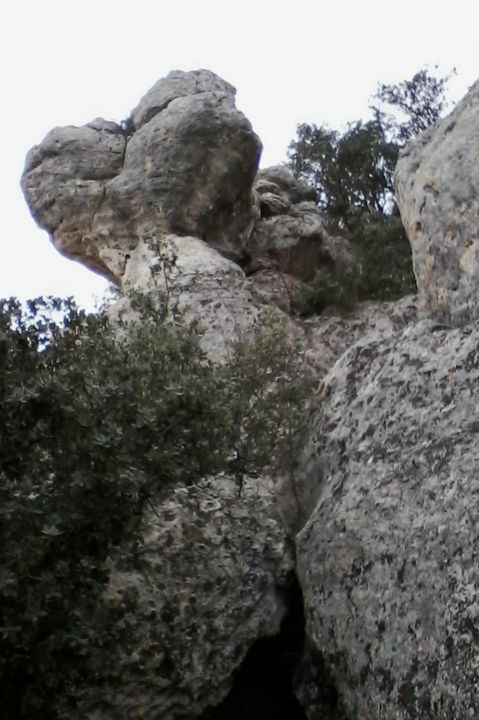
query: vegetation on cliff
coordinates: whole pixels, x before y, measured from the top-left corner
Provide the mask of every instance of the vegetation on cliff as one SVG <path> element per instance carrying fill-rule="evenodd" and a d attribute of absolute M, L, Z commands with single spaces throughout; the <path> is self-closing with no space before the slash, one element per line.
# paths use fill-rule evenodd
<path fill-rule="evenodd" d="M 136 297 L 141 322 L 113 327 L 105 315 L 87 315 L 69 301 L 39 299 L 29 303 L 27 312 L 14 300 L 0 302 L 0 527 L 1 549 L 0 689 L 3 718 L 54 718 L 60 704 L 65 718 L 78 697 L 79 688 L 106 672 L 115 643 L 125 641 L 105 598 L 110 560 L 140 570 L 144 517 L 172 485 L 189 485 L 203 477 L 223 472 L 235 475 L 240 492 L 242 477 L 288 459 L 288 470 L 293 470 L 295 453 L 304 425 L 304 400 L 311 387 L 281 327 L 267 326 L 231 348 L 230 362 L 223 366 L 212 364 L 200 349 L 198 328 L 167 324 L 164 310 Z"/>
<path fill-rule="evenodd" d="M 367 121 L 350 122 L 343 131 L 333 130 L 326 125 L 302 124 L 298 126 L 296 138 L 291 142 L 288 152 L 290 165 L 296 175 L 310 184 L 316 190 L 318 206 L 323 210 L 332 230 L 350 240 L 358 255 L 358 272 L 344 276 L 321 270 L 308 286 L 300 288 L 295 303 L 296 309 L 303 314 L 321 311 L 327 304 L 348 307 L 358 300 L 391 300 L 416 291 L 409 244 L 399 216 L 393 182 L 394 171 L 400 150 L 415 136 L 437 122 L 446 106 L 445 95 L 449 76 L 438 78 L 423 68 L 410 79 L 395 85 L 380 84 L 371 102 L 372 117 Z"/>

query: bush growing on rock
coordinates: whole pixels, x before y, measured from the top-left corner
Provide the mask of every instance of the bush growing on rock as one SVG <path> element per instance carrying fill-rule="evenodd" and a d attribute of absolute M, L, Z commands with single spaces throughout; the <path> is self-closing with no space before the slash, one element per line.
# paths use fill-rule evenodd
<path fill-rule="evenodd" d="M 351 310 L 357 298 L 357 283 L 355 277 L 348 273 L 333 272 L 327 268 L 317 270 L 312 280 L 306 283 L 301 283 L 291 297 L 290 306 L 291 311 L 302 316 L 322 313 L 328 307 L 334 307 L 341 310 Z"/>
<path fill-rule="evenodd" d="M 108 579 L 108 561 L 140 568 L 143 517 L 174 484 L 192 484 L 203 476 L 224 472 L 236 474 L 237 479 L 275 464 L 294 469 L 294 452 L 304 425 L 304 405 L 311 386 L 309 378 L 302 373 L 282 330 L 269 325 L 231 348 L 231 361 L 224 366 L 213 365 L 200 349 L 198 328 L 166 324 L 164 312 L 142 301 L 138 307 L 142 322 L 123 326 L 120 335 L 105 316 L 86 315 L 69 300 L 40 299 L 29 302 L 26 312 L 16 300 L 0 302 L 0 530 L 1 546 L 0 693 L 3 705 L 0 715 L 6 718 L 67 718 L 83 685 L 106 671 L 115 643 L 121 642 L 104 594 Z"/>

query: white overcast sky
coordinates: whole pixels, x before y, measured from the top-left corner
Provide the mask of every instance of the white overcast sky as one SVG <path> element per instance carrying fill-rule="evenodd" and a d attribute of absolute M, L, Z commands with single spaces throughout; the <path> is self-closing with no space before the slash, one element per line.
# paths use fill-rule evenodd
<path fill-rule="evenodd" d="M 299 122 L 327 123 L 335 128 L 368 114 L 368 100 L 379 82 L 396 82 L 411 77 L 420 67 L 438 65 L 441 73 L 456 67 L 458 74 L 451 84 L 451 97 L 456 101 L 479 76 L 478 29 L 479 11 L 472 0 L 274 0 L 83 0 L 5 0 L 0 11 L 0 65 L 2 97 L 1 123 L 0 204 L 3 213 L 0 234 L 0 296 L 34 297 L 42 294 L 75 295 L 80 303 L 92 307 L 92 297 L 101 295 L 107 283 L 77 264 L 63 258 L 51 247 L 47 234 L 34 224 L 18 185 L 27 149 L 40 142 L 54 125 L 80 125 L 100 115 L 120 122 L 155 81 L 173 69 L 210 68 L 238 88 L 237 103 L 253 124 L 264 144 L 262 167 L 286 160 L 286 149 Z"/>

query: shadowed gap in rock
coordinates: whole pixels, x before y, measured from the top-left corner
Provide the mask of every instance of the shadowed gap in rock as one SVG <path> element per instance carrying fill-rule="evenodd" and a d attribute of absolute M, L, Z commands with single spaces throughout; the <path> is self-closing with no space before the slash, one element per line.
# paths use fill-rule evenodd
<path fill-rule="evenodd" d="M 221 704 L 208 710 L 201 716 L 201 720 L 306 720 L 306 714 L 294 694 L 292 689 L 294 673 L 303 652 L 304 636 L 304 615 L 302 595 L 299 584 L 295 577 L 288 592 L 290 608 L 281 625 L 280 632 L 275 636 L 260 638 L 252 645 L 238 671 L 230 692 Z"/>

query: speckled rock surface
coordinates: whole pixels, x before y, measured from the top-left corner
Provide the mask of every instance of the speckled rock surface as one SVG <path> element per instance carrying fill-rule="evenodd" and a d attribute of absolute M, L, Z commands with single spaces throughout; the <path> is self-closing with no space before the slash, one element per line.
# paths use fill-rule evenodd
<path fill-rule="evenodd" d="M 251 232 L 253 220 L 252 187 L 262 145 L 244 115 L 235 108 L 235 89 L 213 73 L 202 70 L 186 73 L 176 71 L 155 85 L 140 102 L 124 126 L 98 119 L 83 127 L 66 127 L 53 129 L 41 144 L 33 148 L 27 156 L 22 185 L 28 204 L 37 223 L 49 232 L 57 250 L 121 284 L 131 255 L 140 241 L 161 237 L 166 234 L 193 235 L 233 254 L 241 255 Z"/>
<path fill-rule="evenodd" d="M 315 434 L 318 494 L 316 507 L 299 536 L 297 551 L 299 576 L 305 598 L 308 636 L 324 660 L 351 717 L 360 720 L 462 720 L 479 717 L 479 563 L 476 551 L 479 543 L 479 410 L 479 332 L 473 327 L 449 330 L 428 320 L 387 335 L 369 334 L 346 351 L 325 379 Z"/>
<path fill-rule="evenodd" d="M 304 280 L 310 280 L 319 267 L 350 267 L 356 261 L 345 238 L 332 237 L 326 229 L 323 218 L 316 205 L 314 189 L 296 179 L 290 170 L 285 166 L 280 165 L 261 170 L 256 177 L 254 189 L 259 216 L 255 223 L 253 233 L 248 247 L 254 258 L 268 258 L 276 270 Z"/>
<path fill-rule="evenodd" d="M 396 301 L 382 302 L 366 302 L 358 303 L 351 311 L 340 313 L 332 309 L 325 310 L 321 315 L 297 320 L 304 335 L 304 346 L 307 359 L 318 380 L 322 380 L 340 357 L 361 338 L 373 332 L 379 336 L 385 336 L 415 323 L 417 319 L 417 296 L 407 296 Z"/>
<path fill-rule="evenodd" d="M 476 82 L 465 97 L 450 114 L 435 127 L 425 132 L 407 146 L 399 158 L 395 176 L 396 191 L 402 219 L 412 247 L 414 267 L 419 292 L 421 309 L 425 316 L 432 316 L 442 322 L 456 326 L 475 320 L 479 317 L 479 237 L 478 226 L 479 204 L 479 173 L 477 159 L 479 152 L 479 82 Z"/>
<path fill-rule="evenodd" d="M 285 595 L 294 562 L 292 546 L 287 540 L 276 513 L 273 489 L 266 481 L 246 481 L 240 498 L 235 483 L 223 477 L 187 488 L 178 487 L 157 508 L 145 537 L 144 559 L 147 565 L 143 572 L 113 572 L 109 593 L 113 606 L 126 607 L 124 645 L 118 649 L 118 675 L 113 684 L 103 686 L 101 695 L 96 689 L 74 717 L 119 720 L 134 718 L 170 720 L 197 717 L 206 707 L 219 703 L 231 687 L 233 674 L 255 638 L 276 634 L 285 611 Z M 131 611 L 131 596 L 136 597 L 137 607 Z"/>

